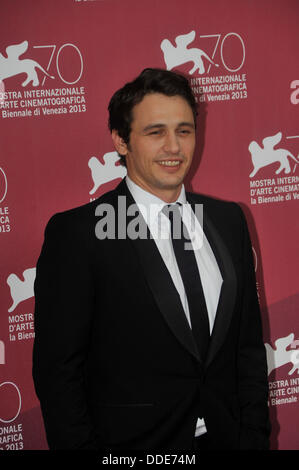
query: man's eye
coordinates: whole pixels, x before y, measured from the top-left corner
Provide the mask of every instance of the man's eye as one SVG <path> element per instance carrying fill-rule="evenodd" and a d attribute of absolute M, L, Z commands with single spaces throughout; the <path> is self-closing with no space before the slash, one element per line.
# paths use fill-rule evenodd
<path fill-rule="evenodd" d="M 157 130 L 149 132 L 148 136 L 149 135 L 158 135 L 162 133 L 162 131 L 160 130 Z"/>

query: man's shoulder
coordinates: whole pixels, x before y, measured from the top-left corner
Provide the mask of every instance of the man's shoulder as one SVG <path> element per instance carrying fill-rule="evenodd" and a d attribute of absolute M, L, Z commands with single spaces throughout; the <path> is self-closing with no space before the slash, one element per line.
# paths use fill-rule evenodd
<path fill-rule="evenodd" d="M 231 253 L 235 253 L 242 249 L 241 243 L 243 239 L 244 234 L 247 229 L 247 223 L 245 213 L 240 205 L 233 201 L 222 200 L 217 198 L 204 195 L 191 193 L 189 200 L 196 204 L 202 204 L 202 215 L 204 227 L 214 228 L 222 238 L 226 245 L 226 246 L 230 247 Z"/>
<path fill-rule="evenodd" d="M 202 211 L 203 219 L 209 220 L 221 233 L 229 235 L 233 233 L 239 233 L 243 228 L 245 223 L 246 226 L 246 220 L 245 215 L 240 205 L 233 201 L 228 201 L 205 195 L 196 193 L 187 193 L 187 200 L 196 204 L 202 204 Z"/>
<path fill-rule="evenodd" d="M 92 201 L 79 206 L 74 207 L 66 210 L 54 213 L 50 218 L 47 224 L 47 229 L 56 228 L 62 229 L 64 230 L 68 227 L 76 228 L 81 226 L 86 228 L 91 224 L 95 224 L 95 216 L 96 208 L 101 204 L 114 204 L 115 196 L 115 190 L 110 190 L 112 191 L 107 192 L 96 199 Z"/>
<path fill-rule="evenodd" d="M 197 204 L 202 204 L 204 209 L 212 213 L 223 213 L 223 211 L 226 213 L 231 213 L 240 214 L 242 211 L 238 203 L 231 201 L 224 200 L 214 197 L 206 195 L 199 193 L 187 192 L 186 195 L 189 202 Z"/>

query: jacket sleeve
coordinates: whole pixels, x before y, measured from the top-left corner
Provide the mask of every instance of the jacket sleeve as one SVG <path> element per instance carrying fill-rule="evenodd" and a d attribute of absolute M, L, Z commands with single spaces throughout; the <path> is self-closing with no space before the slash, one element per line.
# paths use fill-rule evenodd
<path fill-rule="evenodd" d="M 254 449 L 265 450 L 269 448 L 269 441 L 270 427 L 268 405 L 268 386 L 266 354 L 263 339 L 261 316 L 256 287 L 256 283 L 251 241 L 245 218 L 242 211 L 241 212 L 243 235 L 243 258 L 244 280 L 243 303 L 240 330 L 238 354 L 238 380 L 241 420 L 240 448 L 246 450 Z"/>
<path fill-rule="evenodd" d="M 66 217 L 62 214 L 56 214 L 50 220 L 45 231 L 45 239 L 37 265 L 35 285 L 35 338 L 33 352 L 33 376 L 36 392 L 41 404 L 47 438 L 50 449 L 96 449 L 96 437 L 88 411 L 84 382 L 84 368 L 88 350 L 93 311 L 94 299 L 92 273 L 88 255 L 88 247 L 71 217 Z"/>

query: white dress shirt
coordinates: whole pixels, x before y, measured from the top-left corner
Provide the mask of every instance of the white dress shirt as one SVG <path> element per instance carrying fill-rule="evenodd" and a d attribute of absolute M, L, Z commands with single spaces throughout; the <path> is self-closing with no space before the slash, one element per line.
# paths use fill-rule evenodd
<path fill-rule="evenodd" d="M 173 249 L 170 234 L 170 222 L 168 217 L 160 211 L 168 204 L 154 195 L 144 190 L 136 184 L 126 175 L 126 183 L 140 211 L 146 222 L 164 262 L 169 272 L 180 297 L 184 311 L 190 326 L 191 324 L 188 303 L 184 287 Z M 180 208 L 182 219 L 189 233 L 194 251 L 200 275 L 208 313 L 209 320 L 210 334 L 213 328 L 221 287 L 223 280 L 215 257 L 208 241 L 203 232 L 202 227 L 198 218 L 193 216 L 193 212 L 190 205 L 187 201 L 184 186 L 182 186 L 181 192 L 177 200 L 173 204 L 177 202 L 181 204 Z M 203 418 L 198 418 L 195 432 L 195 436 L 199 436 L 207 432 L 206 426 Z M 192 222 L 196 223 L 192 227 Z"/>

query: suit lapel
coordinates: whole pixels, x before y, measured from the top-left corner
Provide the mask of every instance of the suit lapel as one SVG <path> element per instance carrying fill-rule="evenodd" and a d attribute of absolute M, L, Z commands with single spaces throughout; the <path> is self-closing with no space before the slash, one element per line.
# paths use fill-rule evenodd
<path fill-rule="evenodd" d="M 154 240 L 150 237 L 150 232 L 144 219 L 140 215 L 139 219 L 141 224 L 145 224 L 141 228 L 140 233 L 147 233 L 146 239 L 136 238 L 135 240 L 129 239 L 136 251 L 138 257 L 142 265 L 145 278 L 159 308 L 171 331 L 182 345 L 185 348 L 200 362 L 200 359 L 194 339 L 177 291 L 167 268 L 162 258 Z M 126 199 L 127 207 L 135 202 L 124 180 L 123 180 L 116 190 L 116 195 L 125 195 Z M 127 217 L 127 226 L 136 215 Z"/>
<path fill-rule="evenodd" d="M 192 335 L 191 330 L 181 303 L 180 298 L 154 240 L 150 237 L 150 233 L 144 219 L 140 216 L 139 221 L 144 225 L 140 233 L 147 233 L 146 239 L 138 238 L 134 240 L 129 239 L 133 246 L 142 265 L 145 278 L 160 310 L 171 331 L 182 345 L 200 362 L 202 362 Z M 205 366 L 207 368 L 224 342 L 231 320 L 236 298 L 237 279 L 233 263 L 228 250 L 219 232 L 204 209 L 203 219 L 204 231 L 217 261 L 223 280 L 213 329 Z M 135 202 L 124 180 L 116 187 L 115 196 L 125 195 L 127 207 Z M 194 207 L 196 202 L 191 193 L 187 193 L 187 200 Z M 127 217 L 127 224 L 137 215 Z"/>
<path fill-rule="evenodd" d="M 229 252 L 219 232 L 213 224 L 204 206 L 203 219 L 203 229 L 217 261 L 223 280 L 220 293 L 211 339 L 205 365 L 206 369 L 207 368 L 224 342 L 226 334 L 230 325 L 236 298 L 237 280 L 235 269 Z M 188 193 L 187 198 L 193 207 L 194 208 L 195 201 L 192 197 L 192 194 Z"/>
<path fill-rule="evenodd" d="M 161 312 L 170 329 L 179 341 L 196 359 L 200 360 L 199 356 L 190 327 L 183 309 L 179 295 L 174 285 L 171 277 L 157 248 L 154 239 L 145 240 L 137 239 L 133 242 L 138 254 L 139 258 L 143 266 L 144 275 Z"/>

